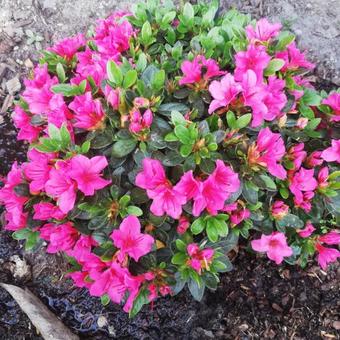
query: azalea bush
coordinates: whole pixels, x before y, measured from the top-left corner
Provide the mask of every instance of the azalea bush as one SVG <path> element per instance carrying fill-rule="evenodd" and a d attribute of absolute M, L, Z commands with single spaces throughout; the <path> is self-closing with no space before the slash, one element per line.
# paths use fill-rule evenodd
<path fill-rule="evenodd" d="M 86 34 L 65 39 L 43 52 L 39 63 L 25 82 L 25 89 L 16 103 L 13 119 L 18 131 L 18 139 L 28 142 L 27 162 L 20 164 L 14 163 L 0 190 L 0 201 L 6 207 L 3 216 L 5 228 L 12 231 L 14 239 L 25 240 L 25 249 L 33 251 L 47 242 L 47 253 L 62 252 L 71 264 L 69 275 L 77 287 L 87 287 L 91 295 L 100 297 L 103 304 L 119 302 L 132 317 L 146 304 L 161 296 L 175 295 L 186 286 L 195 299 L 200 300 L 206 288 L 217 289 L 220 274 L 233 269 L 227 253 L 242 246 L 252 253 L 264 253 L 278 265 L 284 262 L 304 266 L 316 256 L 322 270 L 339 257 L 340 158 L 339 122 L 340 118 L 340 91 L 318 92 L 309 81 L 308 73 L 315 67 L 297 47 L 294 35 L 265 19 L 256 21 L 234 10 L 219 15 L 217 1 L 192 5 L 188 3 L 178 9 L 169 1 L 162 5 L 156 0 L 134 5 L 132 12 L 117 12 L 103 20 Z"/>

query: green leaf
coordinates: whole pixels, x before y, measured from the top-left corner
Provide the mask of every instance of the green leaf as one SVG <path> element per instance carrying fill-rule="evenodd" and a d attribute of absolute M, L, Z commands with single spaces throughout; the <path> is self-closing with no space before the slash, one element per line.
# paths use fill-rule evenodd
<path fill-rule="evenodd" d="M 141 53 L 138 58 L 137 62 L 136 63 L 136 70 L 140 72 L 143 72 L 145 69 L 147 65 L 147 58 L 145 54 L 143 53 Z"/>
<path fill-rule="evenodd" d="M 111 301 L 109 296 L 106 294 L 102 296 L 101 295 L 100 301 L 101 299 L 101 303 L 103 306 L 107 306 L 110 302 Z"/>
<path fill-rule="evenodd" d="M 258 187 L 257 190 L 255 189 L 253 184 L 249 181 L 245 181 L 244 184 L 242 191 L 242 194 L 248 203 L 255 204 L 258 202 Z"/>
<path fill-rule="evenodd" d="M 268 176 L 263 174 L 259 176 L 260 178 L 264 183 L 267 190 L 271 191 L 275 191 L 277 188 L 277 187 L 274 181 Z"/>
<path fill-rule="evenodd" d="M 322 97 L 315 91 L 310 89 L 304 89 L 304 94 L 301 99 L 301 102 L 306 105 L 312 106 L 316 106 L 320 105 Z"/>
<path fill-rule="evenodd" d="M 61 144 L 64 149 L 70 146 L 71 142 L 71 136 L 66 126 L 66 125 L 63 124 L 60 130 Z"/>
<path fill-rule="evenodd" d="M 209 26 L 213 26 L 215 16 L 218 10 L 219 6 L 219 2 L 218 0 L 214 0 L 209 3 L 209 7 L 207 11 L 204 14 L 202 18 L 202 25 L 205 27 Z"/>
<path fill-rule="evenodd" d="M 82 93 L 80 90 L 79 86 L 67 84 L 58 84 L 51 87 L 52 92 L 58 94 L 60 93 L 64 95 L 62 96 L 69 97 L 74 96 L 82 94 Z"/>
<path fill-rule="evenodd" d="M 135 70 L 129 70 L 124 76 L 123 86 L 126 90 L 127 89 L 133 86 L 135 83 L 137 79 L 137 71 Z"/>
<path fill-rule="evenodd" d="M 197 219 L 191 224 L 191 230 L 194 235 L 198 235 L 199 234 L 203 231 L 205 227 L 205 223 L 203 218 L 201 217 Z"/>
<path fill-rule="evenodd" d="M 48 125 L 48 134 L 50 138 L 57 141 L 61 141 L 61 135 L 59 130 L 54 124 L 50 123 Z"/>
<path fill-rule="evenodd" d="M 122 158 L 126 156 L 136 149 L 137 141 L 133 139 L 126 139 L 124 140 L 120 140 L 115 143 L 112 148 L 112 156 L 118 158 Z"/>
<path fill-rule="evenodd" d="M 121 70 L 117 64 L 113 61 L 111 60 L 107 62 L 107 69 L 108 79 L 112 82 L 118 86 L 119 86 L 122 84 L 123 80 L 123 74 Z"/>
<path fill-rule="evenodd" d="M 56 70 L 58 78 L 60 83 L 64 83 L 66 79 L 66 77 L 64 69 L 62 64 L 60 63 L 58 63 L 56 67 Z"/>
<path fill-rule="evenodd" d="M 176 241 L 176 246 L 178 250 L 182 252 L 186 252 L 187 245 L 182 241 L 182 240 L 178 239 Z"/>
<path fill-rule="evenodd" d="M 16 240 L 22 240 L 27 239 L 27 238 L 32 231 L 32 230 L 28 228 L 26 228 L 18 230 L 13 233 L 12 232 L 12 237 Z"/>
<path fill-rule="evenodd" d="M 241 129 L 247 126 L 251 120 L 252 118 L 252 114 L 248 113 L 250 114 L 245 114 L 241 116 L 241 117 L 237 119 L 236 124 L 237 128 L 240 129 Z"/>
<path fill-rule="evenodd" d="M 150 24 L 149 21 L 146 21 L 143 25 L 141 31 L 141 39 L 142 43 L 146 46 L 150 44 L 152 40 L 152 29 Z"/>
<path fill-rule="evenodd" d="M 283 59 L 273 58 L 275 59 L 272 59 L 267 67 L 264 71 L 264 75 L 266 76 L 270 76 L 275 74 L 278 71 L 284 66 L 285 62 Z"/>
<path fill-rule="evenodd" d="M 184 5 L 183 12 L 183 16 L 188 20 L 192 19 L 193 17 L 194 19 L 194 9 L 192 5 L 188 2 Z"/>
<path fill-rule="evenodd" d="M 210 218 L 209 220 L 208 218 L 206 229 L 207 235 L 209 240 L 214 243 L 215 242 L 218 240 L 218 233 L 217 229 L 215 225 L 215 220 Z"/>
<path fill-rule="evenodd" d="M 164 140 L 167 142 L 173 142 L 178 141 L 178 139 L 174 133 L 172 132 L 168 134 L 164 137 Z"/>
<path fill-rule="evenodd" d="M 198 285 L 198 283 L 192 279 L 190 279 L 188 283 L 188 287 L 191 294 L 196 301 L 201 301 L 203 297 L 205 289 L 205 286 L 203 282 L 201 285 Z"/>
<path fill-rule="evenodd" d="M 128 206 L 126 210 L 129 215 L 140 216 L 144 215 L 143 214 L 143 210 L 136 206 Z"/>
<path fill-rule="evenodd" d="M 188 257 L 185 253 L 181 252 L 179 252 L 177 253 L 173 256 L 171 261 L 173 265 L 174 264 L 179 265 L 183 265 L 186 261 Z"/>
<path fill-rule="evenodd" d="M 191 141 L 190 133 L 188 129 L 182 125 L 177 125 L 174 130 L 175 135 L 177 136 L 181 143 L 186 144 L 192 144 L 192 139 Z"/>
<path fill-rule="evenodd" d="M 282 228 L 285 227 L 289 227 L 297 229 L 300 229 L 304 227 L 304 223 L 298 216 L 291 214 L 286 214 L 288 215 L 284 216 L 281 220 L 277 221 L 277 225 Z"/>
<path fill-rule="evenodd" d="M 176 12 L 174 11 L 169 11 L 171 12 L 167 12 L 163 17 L 161 22 L 163 26 L 164 25 L 171 23 L 174 20 L 176 16 Z"/>
<path fill-rule="evenodd" d="M 33 232 L 33 230 L 28 236 L 26 240 L 25 246 L 25 250 L 28 251 L 34 248 L 37 243 L 39 239 L 39 235 L 40 235 L 38 231 Z"/>
<path fill-rule="evenodd" d="M 135 317 L 142 308 L 145 305 L 149 303 L 149 297 L 148 299 L 149 294 L 148 290 L 144 289 L 141 289 L 139 293 L 135 299 L 133 303 L 133 306 L 130 312 L 129 313 L 129 317 L 131 318 Z"/>
<path fill-rule="evenodd" d="M 165 71 L 163 70 L 159 70 L 159 71 L 155 73 L 152 79 L 152 87 L 155 91 L 159 91 L 164 87 L 165 79 Z"/>
<path fill-rule="evenodd" d="M 186 124 L 186 120 L 183 115 L 183 114 L 178 111 L 172 111 L 171 114 L 171 121 L 175 126 L 178 125 L 184 125 Z"/>
<path fill-rule="evenodd" d="M 91 141 L 88 140 L 84 142 L 81 147 L 81 153 L 86 154 L 90 149 L 91 145 Z"/>
<path fill-rule="evenodd" d="M 321 118 L 314 118 L 310 120 L 305 128 L 305 129 L 310 130 L 315 130 L 317 128 L 321 121 Z"/>
<path fill-rule="evenodd" d="M 180 103 L 172 102 L 174 103 L 168 103 L 160 105 L 159 109 L 158 110 L 159 113 L 165 116 L 170 116 L 173 110 L 174 111 L 178 111 L 182 113 L 182 114 L 186 114 L 189 110 L 189 107 L 184 104 Z"/>
<path fill-rule="evenodd" d="M 191 154 L 193 147 L 193 145 L 189 144 L 184 144 L 186 145 L 181 145 L 180 149 L 180 153 L 182 157 L 186 158 L 187 157 Z"/>
<path fill-rule="evenodd" d="M 283 51 L 287 46 L 288 45 L 295 40 L 295 36 L 292 34 L 286 31 L 282 31 L 278 38 L 278 42 L 275 48 L 276 51 Z"/>
<path fill-rule="evenodd" d="M 235 115 L 232 111 L 228 111 L 227 114 L 227 122 L 229 127 L 234 130 L 238 128 L 237 125 L 237 121 Z"/>

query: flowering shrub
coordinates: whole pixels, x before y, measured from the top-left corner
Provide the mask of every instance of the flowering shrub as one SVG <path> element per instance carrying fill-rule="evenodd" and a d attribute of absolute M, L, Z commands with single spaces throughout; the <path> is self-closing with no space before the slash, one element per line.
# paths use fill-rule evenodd
<path fill-rule="evenodd" d="M 337 230 L 340 206 L 339 181 L 340 143 L 337 125 L 340 120 L 340 92 L 317 92 L 305 75 L 315 67 L 296 46 L 293 35 L 265 19 L 254 22 L 249 17 L 233 10 L 219 16 L 217 2 L 194 5 L 188 3 L 178 10 L 169 1 L 163 7 L 155 0 L 135 5 L 132 12 L 118 12 L 103 20 L 88 34 L 65 39 L 43 53 L 38 66 L 25 82 L 26 87 L 15 107 L 13 119 L 18 131 L 18 139 L 30 143 L 26 163 L 13 165 L 0 190 L 0 200 L 4 207 L 5 228 L 12 231 L 15 239 L 26 240 L 26 249 L 33 250 L 46 240 L 48 253 L 63 252 L 71 263 L 69 274 L 76 286 L 88 288 L 91 295 L 100 296 L 104 305 L 111 301 L 124 304 L 124 309 L 133 316 L 146 304 L 160 296 L 177 294 L 186 284 L 195 299 L 200 300 L 206 287 L 215 290 L 221 273 L 232 269 L 227 253 L 241 241 L 243 246 L 250 239 L 249 250 L 262 253 L 277 264 L 284 262 L 304 266 L 315 254 L 322 269 L 339 257 L 340 234 Z"/>

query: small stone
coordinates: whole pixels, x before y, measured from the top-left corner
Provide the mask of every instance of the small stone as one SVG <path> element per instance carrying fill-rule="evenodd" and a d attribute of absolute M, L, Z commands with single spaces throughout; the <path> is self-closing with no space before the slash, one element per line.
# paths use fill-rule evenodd
<path fill-rule="evenodd" d="M 14 278 L 22 280 L 27 278 L 27 280 L 31 278 L 31 270 L 25 259 L 21 259 L 18 255 L 14 255 L 10 257 L 11 264 L 10 262 L 9 268 Z"/>
<path fill-rule="evenodd" d="M 24 62 L 24 65 L 28 68 L 33 68 L 34 66 L 33 62 L 28 58 L 28 60 L 27 58 Z"/>
<path fill-rule="evenodd" d="M 16 77 L 7 81 L 6 84 L 7 92 L 8 90 L 9 94 L 13 94 L 17 92 L 21 89 L 21 84 L 18 78 Z"/>
<path fill-rule="evenodd" d="M 340 321 L 334 321 L 332 325 L 333 328 L 337 330 L 340 330 Z"/>
<path fill-rule="evenodd" d="M 249 326 L 246 324 L 241 324 L 239 327 L 240 331 L 244 332 L 245 331 L 249 329 Z"/>
<path fill-rule="evenodd" d="M 105 327 L 108 323 L 108 321 L 106 317 L 102 315 L 98 317 L 97 322 L 98 327 L 101 328 Z"/>

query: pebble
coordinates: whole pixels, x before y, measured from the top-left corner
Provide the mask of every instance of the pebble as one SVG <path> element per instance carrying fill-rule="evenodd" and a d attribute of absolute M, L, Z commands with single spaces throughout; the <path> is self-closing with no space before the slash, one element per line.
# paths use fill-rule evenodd
<path fill-rule="evenodd" d="M 340 321 L 334 321 L 332 325 L 334 329 L 339 330 L 340 330 Z"/>
<path fill-rule="evenodd" d="M 107 318 L 105 316 L 101 315 L 102 316 L 99 316 L 97 320 L 97 324 L 99 328 L 103 328 L 103 327 L 107 326 L 108 322 Z"/>
<path fill-rule="evenodd" d="M 6 84 L 7 92 L 8 90 L 9 94 L 13 94 L 17 92 L 21 89 L 21 84 L 18 78 L 16 77 L 7 81 Z"/>

